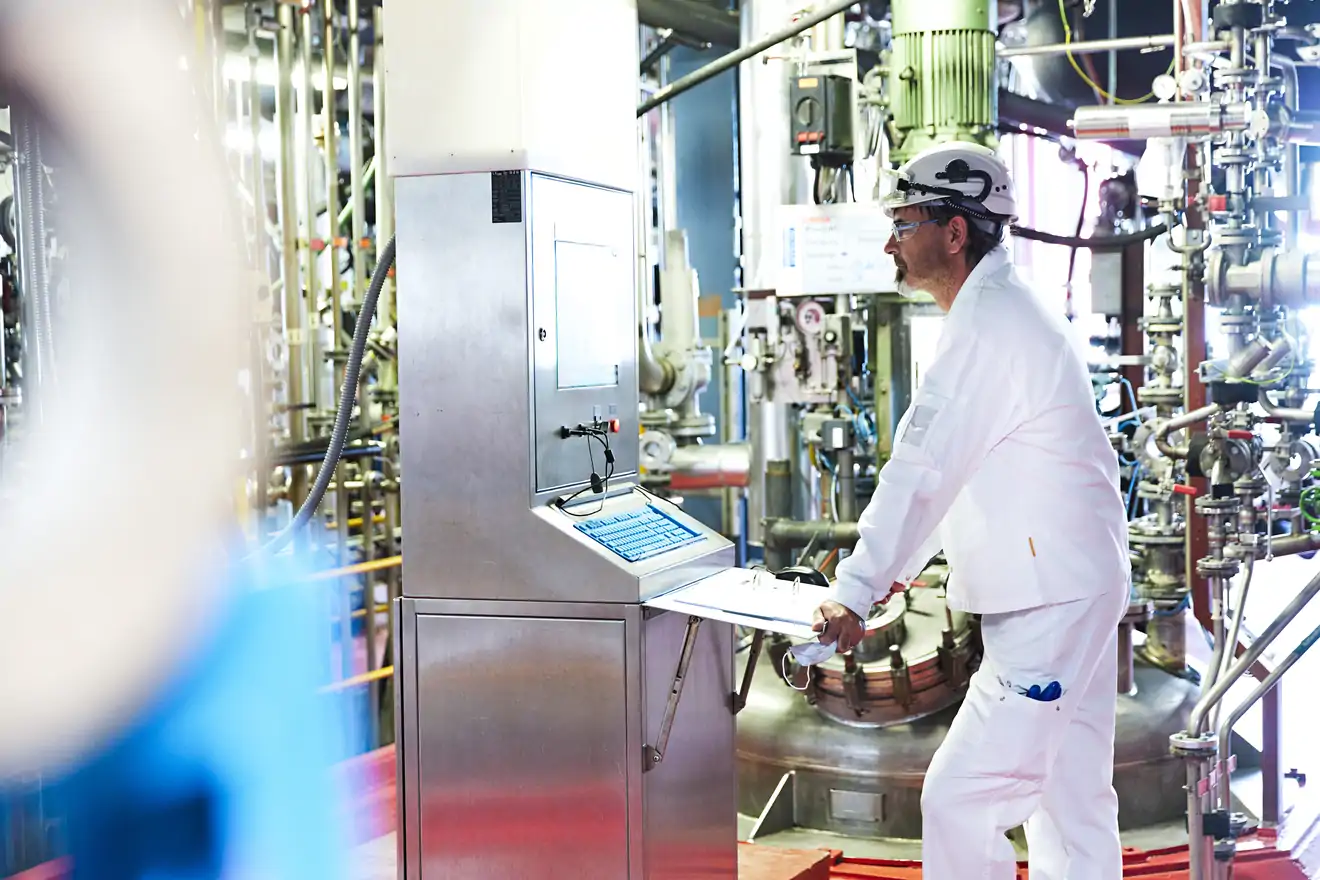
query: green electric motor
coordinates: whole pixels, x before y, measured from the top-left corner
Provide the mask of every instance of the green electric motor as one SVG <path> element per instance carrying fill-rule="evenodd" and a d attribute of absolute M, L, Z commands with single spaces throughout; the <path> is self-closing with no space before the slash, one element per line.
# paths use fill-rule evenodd
<path fill-rule="evenodd" d="M 997 145 L 998 93 L 995 48 L 997 17 L 997 0 L 894 0 L 892 7 L 892 51 L 887 64 L 887 92 L 892 119 L 890 160 L 898 165 L 928 147 L 953 140 L 973 141 L 993 148 Z"/>

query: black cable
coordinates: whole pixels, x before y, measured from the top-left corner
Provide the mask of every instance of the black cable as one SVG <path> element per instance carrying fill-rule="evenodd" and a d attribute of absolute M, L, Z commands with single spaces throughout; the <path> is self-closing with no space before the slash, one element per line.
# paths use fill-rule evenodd
<path fill-rule="evenodd" d="M 1017 237 L 1039 242 L 1069 247 L 1084 248 L 1096 251 L 1119 250 L 1131 245 L 1154 239 L 1168 231 L 1167 225 L 1162 223 L 1138 232 L 1123 235 L 1107 236 L 1093 236 L 1085 238 L 1060 236 L 1021 226 L 1011 226 L 1011 233 Z"/>
<path fill-rule="evenodd" d="M 1080 168 L 1083 175 L 1083 196 L 1078 214 L 1074 238 L 1080 239 L 1086 215 L 1086 211 L 1089 198 L 1089 167 L 1081 163 Z M 1070 252 L 1068 267 L 1067 282 L 1068 311 L 1071 319 L 1072 305 L 1072 288 L 1076 258 L 1078 250 L 1078 246 L 1072 245 Z"/>
<path fill-rule="evenodd" d="M 581 488 L 572 494 L 555 502 L 556 506 L 567 515 L 581 518 L 596 515 L 602 512 L 609 489 L 609 483 L 615 472 L 615 459 L 609 442 L 608 433 L 598 426 L 570 430 L 567 436 L 578 435 L 587 438 L 591 468 L 589 484 Z M 594 510 L 581 512 L 567 510 L 565 506 L 588 491 L 601 493 L 600 505 Z M 602 479 L 596 471 L 591 443 L 593 439 L 602 444 L 607 465 L 606 473 Z"/>

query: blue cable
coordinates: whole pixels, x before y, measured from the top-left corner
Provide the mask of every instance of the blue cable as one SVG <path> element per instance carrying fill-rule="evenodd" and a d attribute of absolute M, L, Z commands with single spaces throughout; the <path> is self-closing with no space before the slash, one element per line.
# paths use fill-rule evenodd
<path fill-rule="evenodd" d="M 1117 379 L 1123 387 L 1127 390 L 1132 406 L 1132 411 L 1135 412 L 1140 409 L 1133 387 L 1128 379 L 1120 375 Z"/>
<path fill-rule="evenodd" d="M 1140 481 L 1140 477 L 1142 470 L 1141 466 L 1137 465 L 1131 475 L 1126 506 L 1128 520 L 1132 520 L 1134 512 L 1133 510 L 1136 493 L 1136 488 Z"/>

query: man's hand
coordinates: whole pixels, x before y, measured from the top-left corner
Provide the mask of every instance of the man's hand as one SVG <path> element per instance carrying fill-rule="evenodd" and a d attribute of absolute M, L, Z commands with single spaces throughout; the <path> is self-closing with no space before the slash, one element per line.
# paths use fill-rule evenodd
<path fill-rule="evenodd" d="M 864 621 L 852 611 L 839 603 L 828 599 L 817 610 L 814 615 L 813 631 L 819 632 L 818 641 L 824 644 L 835 643 L 837 652 L 841 654 L 851 650 L 860 642 L 864 634 Z"/>
<path fill-rule="evenodd" d="M 817 610 L 814 615 L 813 630 L 822 634 L 817 638 L 822 644 L 836 643 L 836 650 L 841 654 L 851 650 L 860 642 L 865 634 L 865 622 L 849 609 L 835 601 L 827 600 Z M 885 603 L 896 595 L 903 593 L 909 588 L 905 585 L 894 581 L 888 594 L 881 602 Z"/>

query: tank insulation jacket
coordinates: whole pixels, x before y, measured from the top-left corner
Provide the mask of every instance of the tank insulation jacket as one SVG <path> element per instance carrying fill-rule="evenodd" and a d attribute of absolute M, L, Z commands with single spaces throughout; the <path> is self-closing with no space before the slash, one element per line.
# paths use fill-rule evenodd
<path fill-rule="evenodd" d="M 1077 108 L 1071 124 L 1074 136 L 1080 139 L 1147 139 L 1161 137 L 1199 137 L 1247 129 L 1250 119 L 1249 107 L 1245 104 L 1231 105 L 1214 105 L 1207 103 L 1180 103 L 1125 106 L 1094 106 Z"/>

